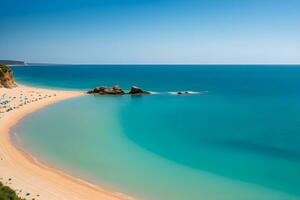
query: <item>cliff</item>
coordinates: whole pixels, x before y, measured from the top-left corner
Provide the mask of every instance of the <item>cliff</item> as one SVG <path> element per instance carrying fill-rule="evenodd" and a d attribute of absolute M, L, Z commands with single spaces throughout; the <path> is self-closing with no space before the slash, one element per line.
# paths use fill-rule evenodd
<path fill-rule="evenodd" d="M 13 72 L 8 66 L 1 64 L 0 65 L 0 88 L 3 87 L 8 88 L 12 88 L 17 86 L 13 76 Z"/>

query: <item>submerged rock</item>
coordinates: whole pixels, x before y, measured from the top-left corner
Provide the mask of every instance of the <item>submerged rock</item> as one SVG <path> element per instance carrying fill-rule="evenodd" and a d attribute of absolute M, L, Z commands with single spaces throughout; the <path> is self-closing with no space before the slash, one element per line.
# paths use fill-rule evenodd
<path fill-rule="evenodd" d="M 127 94 L 136 95 L 150 94 L 150 92 L 142 90 L 142 89 L 136 86 L 132 86 L 130 92 Z"/>
<path fill-rule="evenodd" d="M 13 76 L 13 72 L 8 66 L 1 64 L 0 65 L 0 88 L 3 87 L 8 88 L 12 88 L 17 86 L 17 85 Z"/>
<path fill-rule="evenodd" d="M 109 95 L 121 95 L 125 94 L 125 93 L 119 85 L 117 85 L 112 87 L 108 87 L 100 86 L 102 87 L 97 87 L 93 90 L 87 92 L 88 94 L 92 94 Z"/>
<path fill-rule="evenodd" d="M 185 91 L 180 91 L 175 94 L 181 95 L 184 94 L 191 94 L 191 92 Z"/>

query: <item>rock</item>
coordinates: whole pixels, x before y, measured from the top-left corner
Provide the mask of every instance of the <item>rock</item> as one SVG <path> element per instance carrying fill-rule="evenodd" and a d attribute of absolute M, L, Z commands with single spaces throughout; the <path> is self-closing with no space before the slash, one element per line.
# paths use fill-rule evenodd
<path fill-rule="evenodd" d="M 113 91 L 118 94 L 124 94 L 125 93 L 121 88 L 119 85 L 117 85 L 113 87 Z"/>
<path fill-rule="evenodd" d="M 12 88 L 17 86 L 17 85 L 13 76 L 13 72 L 8 66 L 1 64 L 0 65 L 0 88 L 3 87 L 8 88 Z"/>
<path fill-rule="evenodd" d="M 130 92 L 127 94 L 136 95 L 150 94 L 150 92 L 142 90 L 142 89 L 136 86 L 132 86 Z"/>
<path fill-rule="evenodd" d="M 192 94 L 190 92 L 186 91 L 180 91 L 175 94 L 181 95 L 184 94 Z"/>
<path fill-rule="evenodd" d="M 87 92 L 88 94 L 92 94 L 109 95 L 122 95 L 126 93 L 121 89 L 122 88 L 118 85 L 111 87 L 98 87 L 93 90 Z"/>
<path fill-rule="evenodd" d="M 126 93 L 125 93 L 119 85 L 115 85 L 117 86 L 109 87 L 97 87 L 94 89 L 87 92 L 88 94 L 92 94 L 109 95 L 121 95 L 126 94 L 135 95 L 139 95 L 150 94 L 150 92 L 145 91 L 140 88 L 136 86 L 132 86 L 130 92 Z"/>

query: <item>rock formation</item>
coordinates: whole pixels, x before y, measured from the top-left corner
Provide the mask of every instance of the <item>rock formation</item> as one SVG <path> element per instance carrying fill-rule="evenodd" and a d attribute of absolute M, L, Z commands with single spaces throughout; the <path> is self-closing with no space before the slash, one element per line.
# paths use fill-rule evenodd
<path fill-rule="evenodd" d="M 87 92 L 88 94 L 92 94 L 109 95 L 122 95 L 126 93 L 121 89 L 122 88 L 118 85 L 111 87 L 103 87 L 105 86 L 94 88 L 96 89 Z"/>
<path fill-rule="evenodd" d="M 132 86 L 130 92 L 126 93 L 125 93 L 119 85 L 115 85 L 117 86 L 110 87 L 106 87 L 102 86 L 103 87 L 98 87 L 94 89 L 87 92 L 88 94 L 92 94 L 109 95 L 125 95 L 123 94 L 137 95 L 150 94 L 150 92 L 145 91 L 140 88 L 136 86 Z"/>
<path fill-rule="evenodd" d="M 130 92 L 127 94 L 136 95 L 150 94 L 150 92 L 142 90 L 142 89 L 136 86 L 132 86 Z"/>
<path fill-rule="evenodd" d="M 0 64 L 0 88 L 3 87 L 8 88 L 12 88 L 17 86 L 17 85 L 13 77 L 13 72 L 8 66 Z"/>
<path fill-rule="evenodd" d="M 180 91 L 175 94 L 181 95 L 184 94 L 192 94 L 190 92 L 186 91 Z"/>

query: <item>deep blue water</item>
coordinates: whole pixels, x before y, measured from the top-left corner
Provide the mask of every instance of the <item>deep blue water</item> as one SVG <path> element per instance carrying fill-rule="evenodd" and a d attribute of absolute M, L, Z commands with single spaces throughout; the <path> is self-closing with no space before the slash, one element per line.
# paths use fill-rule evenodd
<path fill-rule="evenodd" d="M 264 95 L 296 95 L 300 94 L 299 81 L 300 68 L 295 66 L 263 66 L 256 65 L 252 66 L 208 65 L 199 66 L 195 65 L 166 65 L 162 66 L 156 65 L 123 65 L 119 66 L 115 65 L 55 65 L 41 67 L 37 66 L 15 67 L 15 74 L 19 82 L 38 86 L 62 88 L 83 89 L 87 90 L 100 85 L 113 85 L 118 84 L 125 88 L 129 88 L 132 85 L 138 85 L 151 91 L 158 91 L 162 92 L 171 91 L 189 90 L 196 91 L 207 91 L 222 95 L 243 95 L 247 96 Z"/>
<path fill-rule="evenodd" d="M 137 85 L 147 90 L 159 92 L 159 94 L 138 97 L 86 96 L 56 104 L 33 114 L 21 121 L 15 129 L 27 150 L 60 168 L 67 169 L 76 175 L 102 185 L 145 199 L 171 200 L 196 199 L 202 197 L 207 200 L 214 199 L 264 199 L 300 199 L 300 66 L 141 66 L 100 66 L 81 65 L 77 66 L 43 66 L 13 67 L 18 82 L 29 85 L 54 88 L 87 90 L 102 85 L 108 86 L 118 84 L 127 90 L 132 85 Z M 172 95 L 168 92 L 181 90 L 200 92 L 199 94 L 182 96 Z M 73 154 L 76 147 L 77 153 Z"/>

